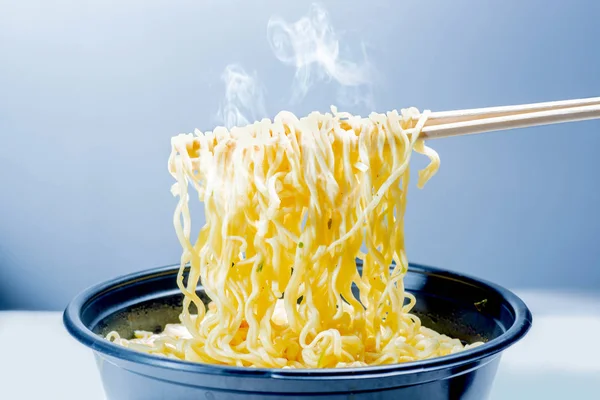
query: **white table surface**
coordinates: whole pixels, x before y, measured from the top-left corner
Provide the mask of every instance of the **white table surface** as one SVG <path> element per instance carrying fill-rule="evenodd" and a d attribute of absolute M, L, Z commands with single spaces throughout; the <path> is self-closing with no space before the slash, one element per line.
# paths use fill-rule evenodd
<path fill-rule="evenodd" d="M 535 324 L 527 337 L 504 353 L 491 396 L 492 400 L 546 399 L 579 400 L 600 398 L 600 295 L 535 291 L 517 291 L 533 312 Z M 11 399 L 104 400 L 104 394 L 91 351 L 71 338 L 62 326 L 62 315 L 58 312 L 30 312 L 8 311 L 0 313 L 0 399 Z"/>

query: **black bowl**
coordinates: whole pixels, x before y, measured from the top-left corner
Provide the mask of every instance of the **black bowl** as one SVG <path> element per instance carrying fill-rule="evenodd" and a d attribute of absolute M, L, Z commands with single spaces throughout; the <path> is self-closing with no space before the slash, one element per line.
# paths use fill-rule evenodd
<path fill-rule="evenodd" d="M 107 398 L 111 400 L 196 399 L 328 399 L 466 399 L 481 400 L 488 397 L 500 359 L 501 352 L 522 338 L 531 327 L 533 317 L 523 301 L 510 291 L 491 283 L 435 268 L 411 264 L 405 279 L 405 288 L 418 298 L 414 313 L 421 318 L 423 325 L 466 342 L 485 341 L 484 345 L 451 355 L 422 361 L 370 367 L 330 369 L 267 369 L 220 366 L 180 361 L 133 351 L 104 340 L 103 335 L 115 329 L 124 337 L 130 338 L 135 330 L 160 331 L 166 323 L 178 322 L 183 296 L 176 285 L 177 266 L 169 266 L 132 274 L 94 286 L 77 296 L 68 306 L 64 314 L 64 324 L 71 335 L 93 350 L 102 379 Z M 201 286 L 198 294 L 204 295 Z"/>

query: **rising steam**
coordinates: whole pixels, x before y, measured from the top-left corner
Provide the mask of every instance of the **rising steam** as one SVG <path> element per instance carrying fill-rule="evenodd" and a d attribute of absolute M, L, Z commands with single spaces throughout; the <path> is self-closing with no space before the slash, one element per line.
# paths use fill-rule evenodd
<path fill-rule="evenodd" d="M 224 70 L 221 76 L 222 81 L 225 83 L 225 99 L 221 106 L 218 114 L 219 118 L 226 128 L 230 128 L 236 126 L 243 126 L 260 119 L 266 116 L 264 97 L 264 88 L 259 84 L 256 74 L 250 76 L 239 64 L 229 64 Z"/>
<path fill-rule="evenodd" d="M 342 58 L 340 54 L 340 47 L 338 38 L 330 22 L 326 10 L 317 4 L 313 4 L 310 9 L 308 15 L 293 23 L 288 23 L 279 17 L 273 17 L 268 21 L 267 36 L 271 47 L 275 55 L 281 62 L 295 67 L 296 71 L 293 86 L 292 101 L 297 102 L 303 99 L 313 84 L 318 81 L 326 81 L 333 80 L 341 86 L 338 97 L 351 103 L 357 103 L 361 99 L 370 102 L 370 67 L 366 60 L 361 64 Z"/>
<path fill-rule="evenodd" d="M 267 37 L 273 52 L 280 61 L 295 68 L 295 75 L 292 87 L 292 102 L 297 103 L 303 99 L 314 84 L 323 81 L 335 81 L 339 86 L 336 100 L 339 104 L 352 106 L 363 104 L 372 110 L 374 107 L 371 86 L 372 69 L 367 60 L 366 54 L 362 46 L 363 62 L 357 63 L 341 57 L 339 39 L 330 22 L 327 11 L 318 4 L 312 4 L 307 15 L 290 24 L 279 17 L 270 17 L 267 27 Z M 260 85 L 256 74 L 250 75 L 238 64 L 229 64 L 220 77 L 225 84 L 225 98 L 218 112 L 218 118 L 227 128 L 246 125 L 267 116 L 264 95 L 264 88 Z"/>

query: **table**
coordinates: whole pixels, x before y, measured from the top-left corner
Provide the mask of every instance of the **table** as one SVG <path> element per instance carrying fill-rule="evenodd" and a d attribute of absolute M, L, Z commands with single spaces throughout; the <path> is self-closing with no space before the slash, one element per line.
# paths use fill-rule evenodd
<path fill-rule="evenodd" d="M 534 325 L 527 337 L 504 353 L 490 400 L 569 399 L 597 399 L 600 392 L 600 349 L 597 339 L 600 334 L 600 294 L 568 292 L 517 290 L 517 294 L 527 303 L 534 315 Z M 62 326 L 62 314 L 57 312 L 0 311 L 0 399 L 11 399 L 104 400 L 104 394 L 91 351 L 72 339 Z M 563 340 L 568 333 L 568 341 Z"/>

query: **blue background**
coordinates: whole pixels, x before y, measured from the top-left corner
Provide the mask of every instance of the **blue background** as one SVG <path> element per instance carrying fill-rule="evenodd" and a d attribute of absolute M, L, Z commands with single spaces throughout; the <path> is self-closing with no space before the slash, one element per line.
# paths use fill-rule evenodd
<path fill-rule="evenodd" d="M 18 1 L 1 1 L 0 7 L 0 309 L 60 309 L 80 290 L 100 280 L 142 269 L 177 262 L 180 250 L 171 225 L 175 200 L 168 191 L 172 182 L 166 168 L 172 134 L 212 128 L 225 91 L 219 76 L 228 63 L 240 63 L 248 72 L 255 72 L 266 89 L 266 110 L 270 117 L 283 108 L 302 114 L 315 110 L 325 111 L 337 100 L 334 83 L 317 84 L 300 104 L 289 104 L 294 70 L 275 59 L 266 37 L 267 20 L 275 13 L 292 22 L 308 13 L 307 1 Z M 483 277 L 512 288 L 560 288 L 597 291 L 600 287 L 600 193 L 597 156 L 600 145 L 600 120 L 432 141 L 431 145 L 441 154 L 442 164 L 439 174 L 422 190 L 412 187 L 406 225 L 409 259 Z M 377 111 L 410 106 L 443 110 L 600 96 L 600 52 L 600 1 L 397 1 L 385 0 L 368 2 L 324 1 L 342 44 L 360 53 L 356 44 L 362 41 L 378 76 L 371 89 Z M 348 109 L 364 115 L 371 110 L 362 104 Z"/>

